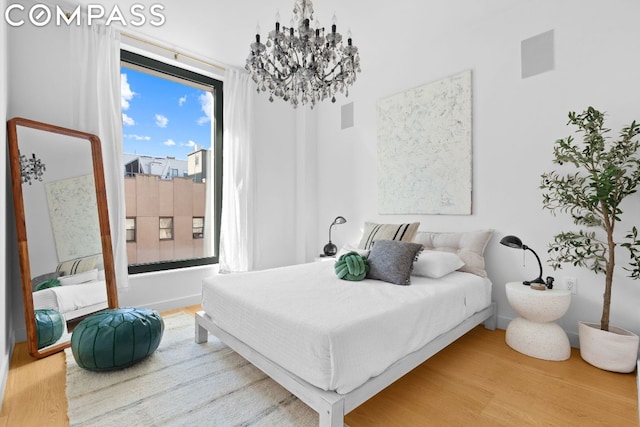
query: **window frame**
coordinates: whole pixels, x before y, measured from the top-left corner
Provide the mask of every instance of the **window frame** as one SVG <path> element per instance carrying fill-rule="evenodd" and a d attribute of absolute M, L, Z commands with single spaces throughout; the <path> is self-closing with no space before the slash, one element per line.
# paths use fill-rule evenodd
<path fill-rule="evenodd" d="M 133 228 L 128 228 L 128 226 L 125 220 L 125 228 L 127 236 L 126 238 L 126 242 L 129 243 L 136 243 L 137 241 L 137 218 L 135 217 L 126 217 L 126 220 L 133 220 Z M 129 231 L 133 231 L 133 239 L 129 240 L 128 237 L 128 233 Z"/>
<path fill-rule="evenodd" d="M 214 95 L 214 108 L 213 115 L 216 125 L 213 130 L 211 151 L 213 182 L 215 186 L 212 190 L 214 211 L 211 220 L 213 224 L 213 243 L 215 250 L 214 256 L 194 258 L 183 260 L 161 261 L 149 263 L 128 264 L 128 274 L 135 274 L 184 268 L 219 263 L 219 251 L 222 197 L 222 182 L 223 176 L 222 172 L 223 132 L 223 82 L 217 79 L 135 53 L 121 48 L 121 67 L 126 63 L 148 69 L 153 72 L 186 80 L 211 88 Z"/>
<path fill-rule="evenodd" d="M 174 240 L 174 217 L 159 216 L 159 238 L 160 242 L 165 241 L 170 241 Z M 170 230 L 170 237 L 162 237 L 162 231 L 167 231 L 165 230 Z M 163 220 L 170 220 L 170 227 L 164 227 L 162 226 L 163 222 Z"/>
<path fill-rule="evenodd" d="M 205 227 L 206 218 L 201 216 L 196 216 L 198 217 L 192 217 L 192 240 L 197 240 L 204 239 Z M 202 226 L 200 227 L 195 227 L 194 223 L 196 219 L 201 219 L 202 221 Z M 203 235 L 200 237 L 195 237 L 196 232 L 195 234 L 194 230 L 197 229 L 195 228 L 202 229 L 201 235 Z"/>

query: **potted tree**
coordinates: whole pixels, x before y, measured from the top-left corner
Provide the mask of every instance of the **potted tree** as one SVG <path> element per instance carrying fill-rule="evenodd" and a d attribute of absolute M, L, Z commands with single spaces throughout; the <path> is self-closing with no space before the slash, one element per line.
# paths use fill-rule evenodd
<path fill-rule="evenodd" d="M 542 174 L 543 206 L 555 216 L 558 212 L 568 214 L 581 230 L 560 232 L 549 246 L 550 264 L 555 270 L 565 263 L 587 268 L 598 274 L 604 273 L 604 287 L 602 313 L 600 324 L 579 323 L 580 352 L 583 359 L 597 367 L 616 372 L 632 372 L 635 368 L 638 355 L 638 336 L 626 330 L 609 325 L 612 287 L 616 260 L 616 246 L 628 249 L 631 258 L 624 268 L 634 280 L 640 278 L 640 243 L 635 225 L 619 242 L 615 229 L 622 216 L 621 203 L 626 197 L 634 193 L 640 183 L 640 141 L 636 138 L 640 133 L 640 124 L 634 122 L 621 130 L 618 140 L 613 140 L 606 135 L 610 130 L 605 127 L 605 115 L 592 107 L 581 113 L 570 112 L 568 125 L 577 126 L 577 133 L 581 134 L 581 141 L 575 140 L 572 136 L 556 141 L 554 148 L 554 163 L 569 170 L 564 173 L 553 171 Z"/>

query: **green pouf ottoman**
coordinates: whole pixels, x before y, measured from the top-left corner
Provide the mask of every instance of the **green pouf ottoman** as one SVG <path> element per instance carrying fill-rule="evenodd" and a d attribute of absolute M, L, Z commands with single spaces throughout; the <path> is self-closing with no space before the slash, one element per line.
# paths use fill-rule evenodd
<path fill-rule="evenodd" d="M 118 308 L 103 311 L 90 316 L 80 322 L 73 331 L 71 339 L 72 353 L 78 365 L 83 368 L 92 371 L 106 371 L 122 369 L 135 364 L 154 352 L 159 346 L 164 330 L 164 321 L 157 311 L 143 308 Z"/>
<path fill-rule="evenodd" d="M 36 327 L 37 335 L 38 349 L 51 345 L 60 339 L 64 331 L 65 319 L 58 311 L 51 309 L 36 309 L 35 312 Z"/>

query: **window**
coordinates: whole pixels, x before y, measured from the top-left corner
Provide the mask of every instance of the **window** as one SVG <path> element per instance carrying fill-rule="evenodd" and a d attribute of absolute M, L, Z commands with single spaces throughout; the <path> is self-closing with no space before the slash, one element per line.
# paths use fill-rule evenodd
<path fill-rule="evenodd" d="M 192 231 L 193 239 L 203 239 L 204 237 L 204 217 L 194 217 L 192 220 Z"/>
<path fill-rule="evenodd" d="M 126 218 L 126 241 L 129 242 L 135 242 L 136 240 L 136 219 L 134 218 L 128 218 L 130 217 Z"/>
<path fill-rule="evenodd" d="M 173 217 L 159 217 L 159 240 L 173 240 Z"/>
<path fill-rule="evenodd" d="M 127 251 L 130 274 L 214 263 L 218 261 L 218 253 L 222 183 L 222 82 L 211 77 L 122 50 L 121 55 L 121 81 L 123 137 L 127 226 Z"/>

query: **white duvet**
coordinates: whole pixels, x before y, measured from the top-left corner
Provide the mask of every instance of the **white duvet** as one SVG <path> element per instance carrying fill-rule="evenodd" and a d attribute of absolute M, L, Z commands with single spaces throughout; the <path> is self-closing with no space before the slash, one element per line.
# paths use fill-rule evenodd
<path fill-rule="evenodd" d="M 412 277 L 410 286 L 400 286 L 369 279 L 358 282 L 340 280 L 335 275 L 332 262 L 317 262 L 248 273 L 216 275 L 203 280 L 203 307 L 217 325 L 287 370 L 319 388 L 345 394 L 382 372 L 397 360 L 419 348 L 490 304 L 491 281 L 469 273 L 455 272 L 440 279 Z"/>
<path fill-rule="evenodd" d="M 91 306 L 102 303 L 106 304 L 107 300 L 106 285 L 104 279 L 92 282 L 80 284 L 53 287 L 41 290 L 33 293 L 33 297 L 34 309 L 50 308 L 58 311 L 63 314 L 69 313 L 75 311 Z"/>

